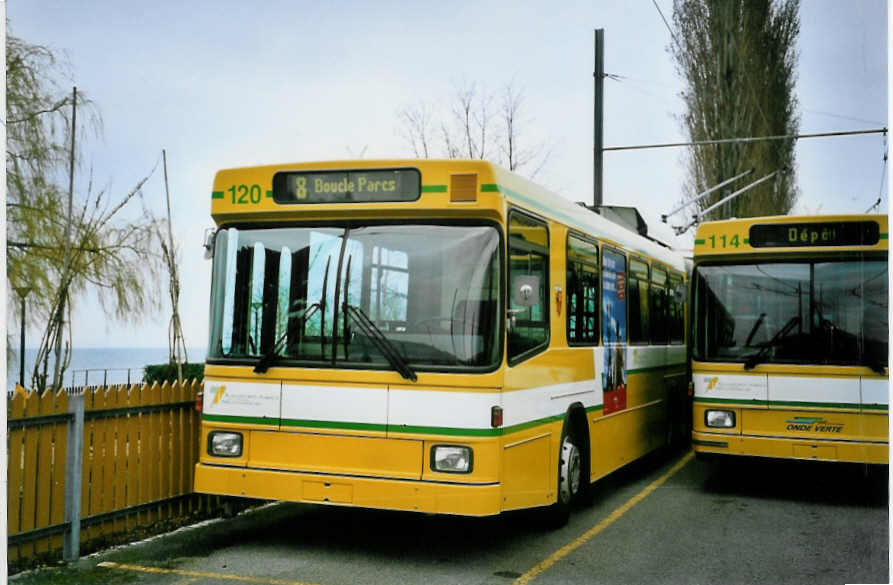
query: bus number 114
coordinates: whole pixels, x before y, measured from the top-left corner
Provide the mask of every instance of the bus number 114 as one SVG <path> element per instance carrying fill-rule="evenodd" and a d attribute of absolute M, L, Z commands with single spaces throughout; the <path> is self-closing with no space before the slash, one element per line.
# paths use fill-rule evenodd
<path fill-rule="evenodd" d="M 729 239 L 724 235 L 717 236 L 713 235 L 709 236 L 709 240 L 712 248 L 717 248 L 717 239 L 719 240 L 720 246 L 718 247 L 724 248 L 731 247 L 738 248 L 740 244 L 739 243 L 739 236 L 736 234 Z"/>

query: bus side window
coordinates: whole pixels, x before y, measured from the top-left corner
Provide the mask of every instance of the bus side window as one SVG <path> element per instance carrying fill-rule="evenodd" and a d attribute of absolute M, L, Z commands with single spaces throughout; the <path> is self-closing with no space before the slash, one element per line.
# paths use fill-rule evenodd
<path fill-rule="evenodd" d="M 647 263 L 634 259 L 630 259 L 630 265 L 628 283 L 629 313 L 629 343 L 634 344 L 646 344 L 650 342 L 649 282 L 649 271 Z"/>
<path fill-rule="evenodd" d="M 651 305 L 652 324 L 651 329 L 651 337 L 653 345 L 667 345 L 670 335 L 669 329 L 670 323 L 668 312 L 667 293 L 667 272 L 659 268 L 652 268 L 650 297 Z"/>
<path fill-rule="evenodd" d="M 669 280 L 670 285 L 668 299 L 669 311 L 669 322 L 670 342 L 674 345 L 680 345 L 684 344 L 684 303 L 685 291 L 682 277 L 675 273 L 671 273 Z"/>
<path fill-rule="evenodd" d="M 546 348 L 549 339 L 548 280 L 548 231 L 545 223 L 512 210 L 509 217 L 509 240 L 508 244 L 509 262 L 508 276 L 509 280 L 508 357 L 510 366 Z M 531 303 L 521 303 L 518 291 L 534 285 L 537 290 L 528 292 L 527 297 L 533 299 Z"/>
<path fill-rule="evenodd" d="M 569 234 L 567 245 L 567 270 L 566 279 L 567 301 L 567 340 L 569 344 L 598 345 L 598 250 L 596 244 L 571 234 Z"/>
<path fill-rule="evenodd" d="M 604 345 L 621 344 L 626 342 L 626 258 L 621 254 L 605 248 L 602 253 L 602 341 Z"/>

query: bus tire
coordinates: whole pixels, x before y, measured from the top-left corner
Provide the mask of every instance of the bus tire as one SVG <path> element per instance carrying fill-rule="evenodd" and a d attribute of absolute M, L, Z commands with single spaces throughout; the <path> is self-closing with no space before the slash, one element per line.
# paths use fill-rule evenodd
<path fill-rule="evenodd" d="M 556 502 L 548 508 L 548 523 L 551 528 L 559 528 L 567 524 L 572 504 L 579 499 L 584 490 L 582 453 L 573 436 L 565 431 L 562 435 L 559 451 Z"/>

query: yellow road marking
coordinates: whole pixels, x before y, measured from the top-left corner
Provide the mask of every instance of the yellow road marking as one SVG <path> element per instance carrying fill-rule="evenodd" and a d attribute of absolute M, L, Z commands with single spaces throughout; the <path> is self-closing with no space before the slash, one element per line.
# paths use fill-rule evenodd
<path fill-rule="evenodd" d="M 241 582 L 256 583 L 267 585 L 315 585 L 307 582 L 283 580 L 260 577 L 240 576 L 241 575 L 184 570 L 159 568 L 125 564 L 110 562 L 102 562 L 97 565 L 106 568 L 156 574 L 165 574 L 201 578 L 229 580 Z"/>
<path fill-rule="evenodd" d="M 649 485 L 618 508 L 596 525 L 576 539 L 558 550 L 546 559 L 533 567 L 514 581 L 514 585 L 526 585 L 557 562 L 575 550 L 609 526 L 663 484 L 693 458 L 694 453 L 690 451 L 663 475 Z"/>

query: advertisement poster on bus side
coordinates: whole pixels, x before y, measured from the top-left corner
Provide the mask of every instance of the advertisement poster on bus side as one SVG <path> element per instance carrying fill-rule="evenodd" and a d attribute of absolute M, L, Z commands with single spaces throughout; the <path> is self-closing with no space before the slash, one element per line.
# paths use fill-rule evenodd
<path fill-rule="evenodd" d="M 625 258 L 606 250 L 603 255 L 602 284 L 602 337 L 605 349 L 602 377 L 603 403 L 603 415 L 626 409 L 627 397 L 626 365 L 627 361 L 625 338 L 626 340 L 626 295 Z"/>

